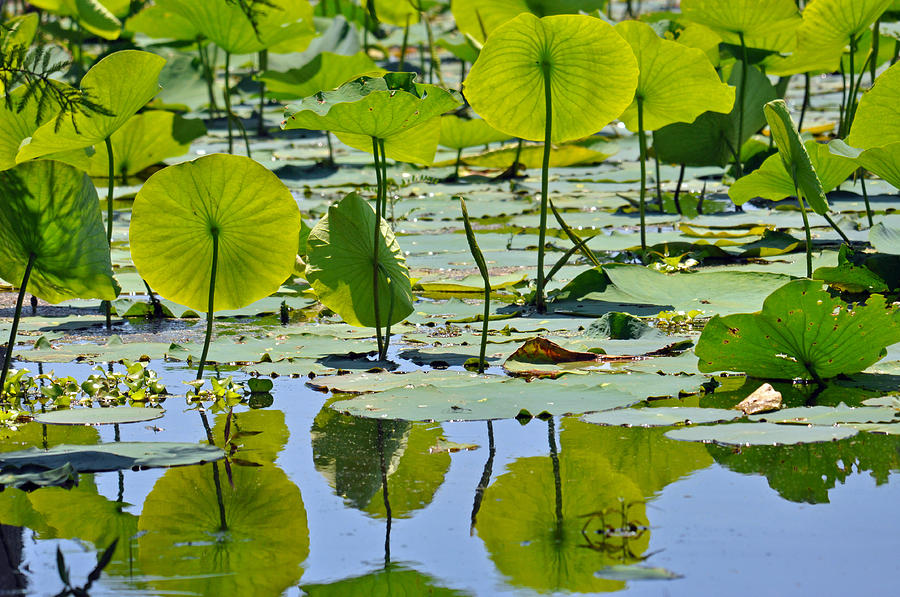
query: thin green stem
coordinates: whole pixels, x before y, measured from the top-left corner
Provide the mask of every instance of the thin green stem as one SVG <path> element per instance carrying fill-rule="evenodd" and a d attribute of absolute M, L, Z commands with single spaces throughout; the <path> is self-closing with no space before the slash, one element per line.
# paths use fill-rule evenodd
<path fill-rule="evenodd" d="M 37 255 L 31 252 L 28 259 L 19 290 L 12 324 L 9 337 L 6 348 L 2 372 L 0 372 L 0 398 L 3 395 L 5 383 L 13 354 L 22 307 L 27 286 L 34 263 Z"/>
<path fill-rule="evenodd" d="M 861 168 L 858 171 L 858 175 L 860 179 L 862 192 L 865 204 L 868 223 L 870 228 L 873 226 L 873 216 L 866 187 L 865 178 L 866 170 Z"/>
<path fill-rule="evenodd" d="M 680 193 L 683 183 L 686 166 L 685 164 L 681 164 L 680 166 L 678 182 L 677 183 L 673 198 L 673 201 L 678 214 L 682 216 L 682 209 L 680 203 Z"/>
<path fill-rule="evenodd" d="M 639 209 L 640 213 L 640 235 L 642 252 L 646 252 L 647 247 L 646 238 L 646 229 L 645 216 L 646 208 L 645 204 L 646 190 L 646 161 L 647 157 L 646 144 L 646 135 L 643 126 L 643 98 L 636 97 L 638 116 L 638 128 L 640 159 L 640 172 L 641 176 Z"/>
<path fill-rule="evenodd" d="M 842 58 L 839 68 L 842 83 L 841 94 L 841 101 L 839 107 L 839 113 L 838 136 L 843 137 L 846 107 L 846 93 L 847 89 L 846 80 L 846 72 L 844 66 L 843 60 Z"/>
<path fill-rule="evenodd" d="M 333 146 L 330 131 L 325 131 L 326 138 L 328 150 L 328 163 L 332 166 L 334 163 L 334 159 Z"/>
<path fill-rule="evenodd" d="M 423 22 L 425 26 L 429 48 L 431 68 L 438 78 L 439 86 L 443 88 L 447 87 L 443 79 L 441 67 L 440 63 L 437 57 L 431 24 L 425 11 L 421 10 L 422 2 L 419 2 L 420 14 L 420 18 Z"/>
<path fill-rule="evenodd" d="M 549 162 L 551 147 L 552 119 L 552 100 L 550 76 L 550 63 L 545 59 L 541 65 L 543 72 L 545 99 L 545 130 L 542 165 L 541 198 L 538 251 L 537 266 L 537 285 L 535 299 L 536 308 L 539 313 L 546 312 L 546 307 L 544 297 L 544 259 L 548 204 Z"/>
<path fill-rule="evenodd" d="M 802 129 L 806 113 L 809 107 L 811 91 L 811 78 L 809 73 L 804 73 L 804 94 L 798 126 L 798 132 L 802 132 Z"/>
<path fill-rule="evenodd" d="M 203 71 L 208 93 L 208 113 L 210 117 L 214 117 L 218 110 L 214 94 L 214 75 L 212 65 L 211 67 L 206 48 L 198 38 L 198 53 Z"/>
<path fill-rule="evenodd" d="M 379 163 L 379 145 L 377 137 L 372 137 L 374 164 L 376 172 L 377 186 L 377 191 L 374 215 L 373 268 L 373 301 L 376 336 L 379 358 L 384 352 L 383 341 L 381 331 L 380 310 L 378 289 L 379 277 L 379 261 L 378 257 L 380 240 L 380 206 L 382 190 L 381 170 Z"/>
<path fill-rule="evenodd" d="M 659 161 L 658 157 L 654 157 L 655 171 L 655 181 L 657 200 L 659 203 L 659 209 L 660 213 L 665 213 L 661 187 L 660 161 Z"/>
<path fill-rule="evenodd" d="M 812 248 L 811 233 L 807 213 L 802 195 L 800 194 L 795 171 L 793 177 L 795 189 L 795 193 L 800 207 L 803 220 L 806 240 L 806 252 L 807 274 L 807 278 L 812 278 Z"/>
<path fill-rule="evenodd" d="M 213 242 L 212 260 L 208 299 L 207 322 L 204 344 L 199 363 L 196 379 L 201 379 L 206 361 L 212 334 L 214 319 L 215 291 L 218 260 L 218 228 L 213 227 L 210 231 Z"/>
<path fill-rule="evenodd" d="M 381 217 L 386 219 L 386 207 L 388 199 L 388 187 L 386 167 L 386 159 L 385 144 L 383 139 L 379 139 L 380 160 L 381 170 L 382 200 L 381 198 Z"/>
<path fill-rule="evenodd" d="M 743 33 L 739 33 L 742 54 L 741 85 L 739 92 L 739 118 L 738 137 L 736 141 L 735 160 L 735 168 L 736 178 L 741 178 L 743 175 L 743 170 L 741 156 L 741 149 L 743 144 L 744 134 L 744 127 L 745 105 L 747 78 L 747 73 L 749 66 L 749 62 L 747 54 L 747 50 Z"/>
<path fill-rule="evenodd" d="M 260 78 L 259 82 L 260 88 L 259 109 L 257 127 L 257 135 L 261 137 L 266 134 L 263 113 L 265 105 L 265 100 L 266 86 L 264 81 Z M 268 59 L 268 51 L 264 49 L 258 52 L 258 68 L 260 75 L 267 69 Z"/>
<path fill-rule="evenodd" d="M 399 72 L 404 72 L 405 66 L 405 58 L 408 46 L 408 42 L 409 30 L 410 23 L 409 23 L 411 15 L 407 13 L 400 53 L 399 62 L 399 67 L 398 65 Z"/>
<path fill-rule="evenodd" d="M 459 170 L 461 158 L 462 150 L 462 148 L 458 149 L 453 178 L 454 180 L 458 180 L 459 178 Z"/>
<path fill-rule="evenodd" d="M 880 46 L 880 32 L 881 16 L 875 22 L 873 26 L 870 54 L 872 57 L 871 62 L 869 65 L 871 84 L 873 86 L 877 75 L 878 57 Z"/>
<path fill-rule="evenodd" d="M 823 216 L 828 224 L 835 230 L 842 239 L 845 244 L 850 245 L 850 241 L 848 237 L 843 233 L 831 217 L 826 213 Z"/>
<path fill-rule="evenodd" d="M 224 98 L 228 131 L 228 152 L 229 154 L 233 153 L 233 141 L 232 118 L 233 118 L 231 106 L 229 85 L 230 69 L 230 52 L 226 52 L 225 57 L 224 76 L 225 80 L 224 91 Z"/>
<path fill-rule="evenodd" d="M 388 316 L 385 328 L 383 347 L 382 353 L 379 354 L 379 360 L 382 361 L 386 360 L 391 336 L 391 320 L 393 315 L 394 301 L 395 294 L 391 288 L 392 281 L 387 272 L 383 271 L 386 281 L 387 287 L 389 291 L 389 303 Z"/>
<path fill-rule="evenodd" d="M 111 251 L 111 243 L 113 227 L 113 208 L 115 183 L 114 154 L 110 138 L 108 135 L 105 139 L 105 143 L 107 151 L 108 167 L 107 217 L 107 234 L 108 244 Z M 111 306 L 110 301 L 103 301 L 105 316 L 107 330 L 111 329 Z"/>

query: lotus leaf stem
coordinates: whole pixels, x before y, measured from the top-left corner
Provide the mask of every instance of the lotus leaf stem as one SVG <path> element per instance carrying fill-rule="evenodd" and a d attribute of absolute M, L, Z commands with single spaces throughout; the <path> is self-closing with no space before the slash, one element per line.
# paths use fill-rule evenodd
<path fill-rule="evenodd" d="M 654 158 L 655 172 L 655 183 L 657 199 L 659 203 L 659 211 L 661 214 L 665 212 L 664 204 L 662 194 L 661 183 L 660 162 L 659 158 L 655 156 Z"/>
<path fill-rule="evenodd" d="M 809 107 L 810 103 L 811 87 L 810 89 L 811 81 L 810 75 L 808 72 L 804 74 L 804 94 L 798 126 L 798 132 L 801 132 L 803 125 L 806 113 Z"/>
<path fill-rule="evenodd" d="M 535 299 L 536 308 L 539 313 L 546 312 L 544 297 L 544 261 L 548 200 L 549 168 L 549 161 L 551 149 L 552 117 L 552 99 L 550 74 L 550 64 L 546 57 L 541 64 L 543 74 L 545 97 L 545 130 L 542 165 L 541 199 L 537 269 L 537 285 Z"/>
<path fill-rule="evenodd" d="M 677 181 L 676 187 L 673 198 L 673 201 L 678 214 L 681 215 L 683 214 L 679 199 L 685 173 L 686 167 L 685 163 L 680 165 L 678 183 Z"/>
<path fill-rule="evenodd" d="M 822 215 L 826 220 L 829 225 L 835 230 L 842 239 L 844 243 L 846 243 L 849 247 L 850 242 L 849 238 L 843 233 L 831 217 L 826 213 Z"/>
<path fill-rule="evenodd" d="M 381 183 L 382 187 L 381 200 L 381 217 L 386 219 L 386 206 L 388 198 L 388 189 L 386 165 L 386 160 L 385 143 L 383 139 L 379 139 L 380 160 L 381 172 Z"/>
<path fill-rule="evenodd" d="M 865 178 L 866 170 L 861 168 L 858 171 L 858 175 L 860 180 L 862 192 L 865 204 L 866 210 L 867 219 L 870 229 L 873 225 L 873 219 L 872 212 L 866 187 Z"/>
<path fill-rule="evenodd" d="M 555 538 L 558 542 L 563 540 L 563 529 L 562 488 L 558 450 L 556 442 L 555 425 L 553 416 L 548 419 L 548 439 L 550 454 L 554 477 L 555 499 L 555 517 L 556 521 Z"/>
<path fill-rule="evenodd" d="M 399 59 L 398 72 L 405 72 L 405 58 L 408 46 L 409 29 L 410 25 L 410 19 L 411 15 L 407 13 L 400 53 Z"/>
<path fill-rule="evenodd" d="M 488 420 L 487 425 L 489 449 L 489 454 L 484 466 L 482 475 L 476 488 L 471 516 L 470 535 L 474 535 L 474 530 L 485 491 L 489 484 L 492 474 L 492 468 L 496 450 L 492 424 L 492 421 Z"/>
<path fill-rule="evenodd" d="M 376 172 L 377 188 L 376 200 L 374 212 L 373 266 L 373 301 L 376 336 L 379 358 L 385 353 L 381 333 L 380 309 L 378 290 L 379 274 L 380 208 L 380 204 L 382 189 L 381 169 L 379 163 L 379 145 L 377 137 L 372 137 L 374 163 Z"/>
<path fill-rule="evenodd" d="M 647 247 L 646 240 L 646 231 L 645 216 L 646 208 L 645 204 L 646 190 L 646 162 L 647 158 L 646 139 L 646 135 L 643 124 L 643 97 L 636 97 L 638 117 L 638 128 L 640 159 L 640 172 L 641 176 L 639 208 L 640 214 L 640 230 L 641 246 L 642 252 L 646 252 Z"/>
<path fill-rule="evenodd" d="M 459 148 L 457 154 L 454 173 L 453 178 L 455 181 L 459 179 L 459 170 L 461 158 L 462 150 L 463 149 Z"/>
<path fill-rule="evenodd" d="M 386 523 L 384 551 L 384 564 L 386 569 L 390 566 L 390 538 L 392 523 L 392 511 L 389 498 L 388 471 L 387 459 L 385 457 L 385 439 L 382 420 L 376 421 L 376 445 L 379 455 L 379 460 L 381 476 L 383 501 L 385 507 Z"/>
<path fill-rule="evenodd" d="M 232 119 L 233 117 L 231 105 L 229 84 L 230 70 L 230 61 L 231 53 L 226 51 L 225 57 L 224 74 L 225 83 L 223 92 L 224 96 L 228 133 L 228 153 L 233 154 L 233 138 Z"/>
<path fill-rule="evenodd" d="M 111 245 L 113 225 L 113 198 L 115 186 L 114 154 L 110 138 L 110 136 L 106 136 L 105 143 L 107 152 L 108 166 L 108 182 L 107 205 L 107 234 L 108 244 L 111 250 Z M 105 321 L 107 330 L 111 329 L 111 308 L 110 301 L 103 301 L 103 305 L 105 314 Z"/>
<path fill-rule="evenodd" d="M 196 379 L 201 380 L 208 352 L 212 334 L 214 318 L 214 301 L 218 260 L 218 238 L 219 232 L 218 228 L 214 227 L 210 230 L 212 237 L 213 245 L 209 293 L 208 298 L 207 323 L 204 344 L 199 363 Z"/>
<path fill-rule="evenodd" d="M 9 337 L 6 348 L 2 372 L 0 372 L 0 397 L 2 397 L 8 372 L 12 358 L 23 303 L 27 285 L 37 256 L 30 252 L 19 290 L 12 324 Z"/>
<path fill-rule="evenodd" d="M 749 63 L 745 41 L 743 32 L 738 32 L 742 55 L 741 80 L 741 84 L 739 92 L 739 120 L 738 137 L 736 141 L 735 158 L 735 170 L 736 178 L 741 178 L 743 175 L 743 170 L 741 156 L 741 149 L 743 144 L 744 134 L 744 121 L 745 103 L 747 79 L 747 72 L 749 67 Z"/>
<path fill-rule="evenodd" d="M 467 239 L 471 253 L 482 277 L 484 284 L 484 307 L 479 359 L 478 368 L 478 373 L 483 373 L 485 367 L 486 345 L 489 328 L 490 308 L 491 287 L 488 269 L 482 253 L 477 244 L 474 230 L 471 225 L 471 223 L 464 199 L 459 197 L 463 216 L 463 220 Z"/>
<path fill-rule="evenodd" d="M 807 214 L 803 198 L 801 194 L 797 182 L 796 173 L 795 170 L 792 175 L 794 182 L 796 196 L 800 207 L 803 220 L 806 242 L 806 252 L 807 278 L 812 278 L 812 254 L 811 256 L 812 245 L 810 228 Z"/>
<path fill-rule="evenodd" d="M 873 26 L 870 54 L 872 56 L 872 60 L 869 65 L 871 84 L 873 86 L 877 75 L 878 54 L 880 49 L 880 33 L 881 15 L 876 20 Z"/>
<path fill-rule="evenodd" d="M 266 134 L 263 114 L 265 103 L 265 98 L 266 88 L 265 81 L 260 78 L 260 91 L 258 120 L 257 127 L 257 135 L 261 137 Z M 260 75 L 267 69 L 268 61 L 268 51 L 264 49 L 258 52 L 258 68 Z"/>

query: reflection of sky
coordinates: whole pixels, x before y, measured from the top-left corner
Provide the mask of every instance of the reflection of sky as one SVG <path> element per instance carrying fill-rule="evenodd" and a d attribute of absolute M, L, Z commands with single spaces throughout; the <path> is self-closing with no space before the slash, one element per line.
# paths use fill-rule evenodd
<path fill-rule="evenodd" d="M 644 595 L 717 595 L 726 587 L 730 595 L 791 594 L 848 595 L 857 588 L 885 586 L 896 579 L 896 552 L 900 544 L 900 523 L 893 514 L 900 499 L 900 484 L 895 473 L 890 483 L 876 488 L 868 473 L 854 474 L 829 492 L 830 504 L 809 505 L 783 501 L 760 475 L 739 475 L 715 465 L 667 486 L 646 509 L 653 529 L 647 554 L 662 550 L 647 561 L 647 565 L 664 567 L 685 577 L 678 581 L 630 582 L 627 592 Z M 468 534 L 474 492 L 488 454 L 485 422 L 444 424 L 449 441 L 478 444 L 479 450 L 453 454 L 450 468 L 432 503 L 405 520 L 393 520 L 391 558 L 437 579 L 434 584 L 487 596 L 511 590 L 496 570 L 479 536 Z M 383 565 L 384 522 L 345 505 L 314 466 L 308 429 L 327 395 L 309 390 L 299 380 L 275 379 L 275 406 L 283 410 L 292 434 L 277 463 L 301 489 L 310 531 L 310 556 L 304 565 L 303 583 L 322 583 L 367 573 Z M 33 541 L 31 531 L 25 530 L 25 555 L 31 590 L 43 594 L 60 590 L 53 556 L 57 544 L 61 545 L 76 582 L 81 582 L 97 556 L 74 541 Z M 493 468 L 494 481 L 517 458 L 547 455 L 547 425 L 535 420 L 524 426 L 513 420 L 493 423 L 497 450 Z M 154 422 L 165 430 L 155 435 L 142 424 L 121 426 L 122 440 L 199 441 L 204 436 L 196 413 L 183 413 L 184 399 L 173 396 L 166 405 L 171 415 Z M 125 500 L 135 505 L 127 510 L 136 514 L 162 471 L 125 472 Z M 100 494 L 115 500 L 118 480 L 116 472 L 95 475 Z M 103 579 L 99 586 L 111 595 L 123 592 L 122 579 Z M 57 374 L 88 375 L 88 366 L 54 365 Z M 162 373 L 172 391 L 181 391 L 182 373 Z M 112 427 L 101 428 L 102 441 L 112 441 Z M 490 486 L 483 499 L 491 500 Z"/>

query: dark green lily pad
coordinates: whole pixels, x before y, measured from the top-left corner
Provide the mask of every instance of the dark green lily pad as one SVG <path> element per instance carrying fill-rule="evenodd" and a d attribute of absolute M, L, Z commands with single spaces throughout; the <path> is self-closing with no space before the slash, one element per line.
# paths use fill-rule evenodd
<path fill-rule="evenodd" d="M 583 415 L 582 420 L 589 423 L 613 426 L 638 426 L 645 427 L 668 426 L 679 426 L 730 421 L 743 416 L 739 411 L 710 408 L 678 407 L 657 407 L 659 408 L 621 409 Z"/>
<path fill-rule="evenodd" d="M 772 423 L 739 423 L 722 425 L 690 427 L 666 431 L 666 437 L 676 440 L 723 444 L 724 445 L 745 446 L 782 445 L 824 442 L 848 438 L 856 434 L 857 430 L 845 427 L 779 425 Z"/>
<path fill-rule="evenodd" d="M 151 421 L 163 417 L 165 411 L 161 409 L 141 407 L 111 407 L 107 408 L 81 408 L 51 411 L 34 416 L 35 421 L 42 424 L 69 425 L 87 425 L 122 424 Z"/>

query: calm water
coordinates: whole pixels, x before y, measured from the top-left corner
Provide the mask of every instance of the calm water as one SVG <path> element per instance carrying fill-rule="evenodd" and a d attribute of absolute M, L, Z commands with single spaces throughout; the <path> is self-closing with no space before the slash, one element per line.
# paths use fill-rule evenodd
<path fill-rule="evenodd" d="M 103 548 L 119 536 L 116 555 L 91 594 L 316 594 L 359 595 L 593 593 L 624 591 L 647 595 L 780 594 L 840 595 L 883 588 L 900 577 L 895 555 L 900 545 L 898 439 L 863 435 L 838 443 L 790 448 L 731 449 L 667 440 L 662 430 L 613 428 L 584 424 L 575 417 L 520 422 L 413 424 L 350 419 L 323 406 L 331 397 L 308 389 L 301 379 L 278 378 L 271 408 L 238 411 L 234 423 L 240 434 L 228 462 L 173 469 L 83 475 L 77 489 L 6 490 L 0 497 L 4 558 L 0 564 L 0 594 L 54 594 L 61 589 L 54 551 L 60 547 L 75 584 L 81 585 Z M 120 426 L 121 441 L 204 441 L 205 433 L 198 413 L 187 410 L 181 396 L 166 400 L 166 416 L 152 423 Z M 114 441 L 113 428 L 47 428 L 49 443 Z M 663 568 L 680 577 L 670 580 L 612 580 L 607 566 L 624 565 Z M 179 365 L 154 363 L 173 392 L 192 374 Z M 468 448 L 454 453 L 429 453 L 440 437 Z M 56 372 L 87 376 L 87 365 L 55 366 Z M 223 434 L 225 414 L 210 416 L 217 438 Z M 39 425 L 20 432 L 40 444 Z M 214 486 L 217 474 L 222 495 L 221 509 Z"/>

